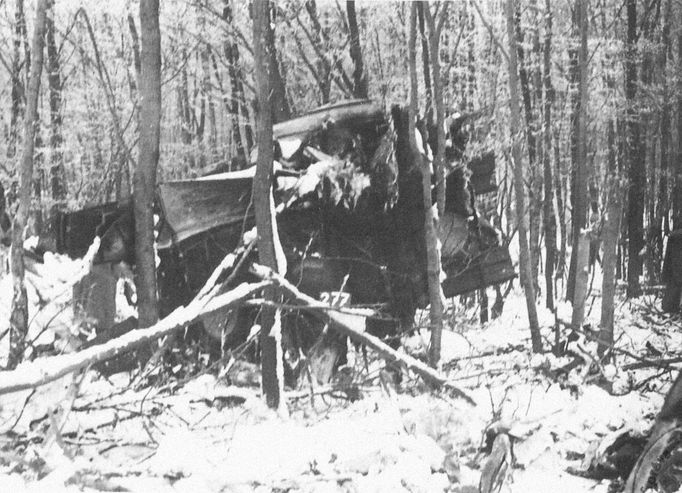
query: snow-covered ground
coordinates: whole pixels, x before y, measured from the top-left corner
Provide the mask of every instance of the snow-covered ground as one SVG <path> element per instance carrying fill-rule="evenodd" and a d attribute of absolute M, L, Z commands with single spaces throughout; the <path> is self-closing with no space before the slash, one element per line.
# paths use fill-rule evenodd
<path fill-rule="evenodd" d="M 352 402 L 325 388 L 289 392 L 286 417 L 265 408 L 256 387 L 233 387 L 206 373 L 176 387 L 135 388 L 129 374 L 118 374 L 107 380 L 92 371 L 70 376 L 34 390 L 0 396 L 0 492 L 43 491 L 228 492 L 476 492 L 486 455 L 480 451 L 485 429 L 495 421 L 511 428 L 515 461 L 502 491 L 520 492 L 606 492 L 609 484 L 571 474 L 566 469 L 584 469 L 602 440 L 624 429 L 647 431 L 674 375 L 651 368 L 624 370 L 624 365 L 636 361 L 626 354 L 646 355 L 646 344 L 668 355 L 682 343 L 677 323 L 649 308 L 657 302 L 651 296 L 618 304 L 616 314 L 616 363 L 602 370 L 611 387 L 610 393 L 581 365 L 559 378 L 555 370 L 572 361 L 570 356 L 532 355 L 524 297 L 517 289 L 508 296 L 502 317 L 480 326 L 475 309 L 454 302 L 443 342 L 443 367 L 452 381 L 475 400 L 476 407 L 441 392 L 432 392 L 413 375 L 405 375 L 397 391 L 381 380 L 380 363 L 373 360 L 367 370 L 361 354 L 352 355 L 356 365 L 343 375 L 357 385 L 363 398 Z M 63 259 L 49 258 L 36 271 L 29 293 L 33 308 L 32 333 L 50 341 L 75 327 L 74 317 L 63 292 L 79 267 Z M 557 320 L 570 321 L 570 304 L 560 303 L 556 315 L 537 304 L 545 347 L 552 346 Z M 595 279 L 587 305 L 587 323 L 597 328 L 600 312 L 600 279 Z M 0 278 L 0 325 L 7 322 L 11 302 L 11 279 Z M 427 334 L 419 333 L 405 340 L 406 351 L 422 354 Z M 59 300 L 37 310 L 39 297 Z M 580 341 L 585 352 L 592 353 L 596 348 Z"/>

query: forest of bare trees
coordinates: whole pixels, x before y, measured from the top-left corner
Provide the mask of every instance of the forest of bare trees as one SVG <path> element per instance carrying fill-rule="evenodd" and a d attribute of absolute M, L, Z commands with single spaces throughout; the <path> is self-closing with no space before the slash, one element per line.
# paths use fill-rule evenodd
<path fill-rule="evenodd" d="M 551 306 L 556 279 L 568 279 L 568 293 L 572 290 L 574 258 L 567 247 L 583 227 L 590 226 L 603 241 L 609 222 L 605 222 L 615 187 L 630 191 L 621 206 L 625 215 L 617 244 L 616 278 L 628 281 L 628 295 L 635 296 L 645 284 L 659 283 L 664 237 L 681 219 L 678 136 L 680 112 L 678 6 L 671 1 L 633 2 L 515 2 L 513 16 L 521 114 L 517 129 L 523 134 L 510 133 L 509 91 L 507 62 L 511 54 L 503 2 L 461 2 L 436 14 L 419 5 L 417 50 L 425 68 L 419 73 L 420 113 L 436 117 L 430 105 L 440 96 L 447 114 L 474 113 L 467 156 L 494 149 L 501 164 L 497 208 L 490 212 L 509 237 L 516 230 L 510 193 L 512 180 L 511 145 L 517 138 L 522 146 L 532 288 Z M 142 128 L 138 122 L 142 88 L 139 20 L 124 2 L 81 7 L 75 2 L 57 2 L 47 13 L 43 83 L 38 97 L 31 229 L 39 228 L 52 206 L 73 208 L 130 196 Z M 255 144 L 258 102 L 253 67 L 254 48 L 245 3 L 227 2 L 166 2 L 161 8 L 161 84 L 163 93 L 159 179 L 193 177 L 218 166 L 242 168 Z M 266 38 L 274 123 L 337 99 L 368 96 L 384 103 L 408 101 L 407 34 L 410 5 L 321 2 L 278 2 L 270 7 L 272 32 Z M 35 5 L 30 1 L 3 2 L 5 82 L 2 152 L 6 157 L 2 178 L 10 210 L 17 209 L 20 149 L 23 145 L 23 122 L 27 116 Z M 433 80 L 430 65 L 438 65 L 439 80 Z M 537 272 L 544 271 L 545 285 L 539 285 Z"/>
<path fill-rule="evenodd" d="M 608 371 L 626 351 L 619 347 L 618 310 L 654 296 L 655 314 L 679 313 L 682 293 L 682 3 L 671 0 L 479 0 L 419 2 L 312 0 L 119 0 L 108 2 L 69 0 L 0 0 L 0 129 L 0 223 L 13 287 L 8 319 L 6 374 L 0 377 L 0 393 L 32 388 L 135 349 L 136 364 L 147 370 L 163 356 L 170 372 L 187 365 L 193 323 L 199 321 L 213 338 L 207 359 L 256 360 L 267 406 L 285 412 L 288 390 L 306 380 L 327 384 L 352 351 L 346 338 L 376 351 L 387 363 L 380 378 L 397 386 L 406 370 L 472 404 L 476 400 L 442 373 L 449 362 L 442 357 L 466 310 L 475 310 L 480 328 L 500 317 L 509 299 L 519 306 L 529 354 L 562 356 L 566 329 L 585 336 L 599 348 L 586 366 L 606 381 Z M 72 349 L 85 348 L 79 358 L 59 360 L 50 372 L 20 374 L 16 368 L 39 353 L 30 329 L 33 319 L 26 283 L 35 260 L 46 252 L 86 255 L 93 278 L 104 273 L 112 293 L 121 277 L 135 284 L 135 296 L 125 293 L 135 310 L 133 335 L 119 338 L 120 314 L 90 307 L 114 339 L 100 350 L 83 336 Z M 104 210 L 91 227 L 95 250 L 75 243 L 78 214 Z M 400 340 L 421 329 L 430 335 L 424 355 L 403 353 Z M 229 172 L 229 189 L 191 189 L 207 177 Z M 651 363 L 650 341 L 635 364 Z M 184 361 L 177 366 L 176 337 L 183 340 Z M 598 327 L 588 326 L 597 297 Z M 493 180 L 476 191 L 481 172 Z M 37 289 L 41 309 L 50 304 Z M 630 476 L 629 489 L 641 484 Z"/>

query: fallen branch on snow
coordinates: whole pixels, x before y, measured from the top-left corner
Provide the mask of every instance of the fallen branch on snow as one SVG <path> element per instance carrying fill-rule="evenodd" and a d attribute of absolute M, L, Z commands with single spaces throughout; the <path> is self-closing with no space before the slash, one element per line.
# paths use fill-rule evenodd
<path fill-rule="evenodd" d="M 339 312 L 331 305 L 317 300 L 301 292 L 292 284 L 281 276 L 270 269 L 261 265 L 253 264 L 251 270 L 255 275 L 266 281 L 270 281 L 283 290 L 286 295 L 307 306 L 320 309 L 312 312 L 314 316 L 331 323 L 330 326 L 358 343 L 365 345 L 376 351 L 385 361 L 398 363 L 422 377 L 427 383 L 438 386 L 442 386 L 450 390 L 456 395 L 474 406 L 475 403 L 471 397 L 448 380 L 444 375 L 420 361 L 385 344 L 378 338 L 364 332 L 364 321 L 369 311 Z"/>
<path fill-rule="evenodd" d="M 280 275 L 265 267 L 253 263 L 251 271 L 263 280 L 249 285 L 245 283 L 228 292 L 215 296 L 217 279 L 226 267 L 233 265 L 234 259 L 228 256 L 214 272 L 196 298 L 186 306 L 177 309 L 167 317 L 151 327 L 130 332 L 101 345 L 91 347 L 80 352 L 46 358 L 22 365 L 17 370 L 0 372 L 0 395 L 43 385 L 70 373 L 114 357 L 148 342 L 167 336 L 196 320 L 203 314 L 236 306 L 265 287 L 273 283 L 287 295 L 301 304 L 313 309 L 312 313 L 326 322 L 331 322 L 332 327 L 357 342 L 373 349 L 386 361 L 398 363 L 417 374 L 430 384 L 447 388 L 457 396 L 475 406 L 473 399 L 447 379 L 444 375 L 415 358 L 395 350 L 376 337 L 364 332 L 364 320 L 374 312 L 366 309 L 348 310 L 344 312 L 335 311 L 334 307 L 304 294 Z"/>
<path fill-rule="evenodd" d="M 0 372 L 0 395 L 43 385 L 95 363 L 101 362 L 133 349 L 143 344 L 173 333 L 199 318 L 203 313 L 236 306 L 271 283 L 266 281 L 256 283 L 242 284 L 230 291 L 213 297 L 209 296 L 196 298 L 186 306 L 178 308 L 168 316 L 151 327 L 132 331 L 101 345 L 91 347 L 77 353 L 54 356 L 22 365 L 16 370 Z"/>
<path fill-rule="evenodd" d="M 227 285 L 232 281 L 235 274 L 240 268 L 245 259 L 253 248 L 254 242 L 251 243 L 245 247 L 240 247 L 234 252 L 226 255 L 208 278 L 204 285 L 195 296 L 193 302 L 204 298 L 209 299 L 216 293 L 218 288 L 216 284 L 223 273 L 232 268 L 232 272 L 228 278 L 223 284 Z M 157 349 L 143 367 L 143 371 L 138 374 L 135 382 L 139 382 L 142 377 L 148 374 L 150 368 L 154 366 L 168 347 L 173 343 L 174 339 L 173 335 L 174 331 L 169 332 L 170 337 L 162 341 Z M 215 311 L 225 307 L 218 307 L 216 308 L 205 309 L 198 315 L 203 316 L 211 315 Z M 235 265 L 239 254 L 240 256 L 236 266 Z"/>
<path fill-rule="evenodd" d="M 657 368 L 666 370 L 673 369 L 670 364 L 678 363 L 682 363 L 682 357 L 674 357 L 654 360 L 654 359 L 641 358 L 638 362 L 625 365 L 621 368 L 624 370 L 630 370 L 646 368 Z"/>

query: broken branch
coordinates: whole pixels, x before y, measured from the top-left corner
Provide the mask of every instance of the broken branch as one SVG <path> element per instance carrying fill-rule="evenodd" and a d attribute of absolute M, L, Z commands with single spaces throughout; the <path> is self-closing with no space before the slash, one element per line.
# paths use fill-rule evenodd
<path fill-rule="evenodd" d="M 168 316 L 151 327 L 132 331 L 101 345 L 91 347 L 80 352 L 41 359 L 21 366 L 16 370 L 0 372 L 0 395 L 32 388 L 46 384 L 72 372 L 82 369 L 92 364 L 104 361 L 146 343 L 173 333 L 199 318 L 206 311 L 213 311 L 239 305 L 241 302 L 271 283 L 267 281 L 249 284 L 243 283 L 230 291 L 211 298 L 196 298 L 185 307 L 178 308 Z"/>
<path fill-rule="evenodd" d="M 336 311 L 329 305 L 319 301 L 301 292 L 288 281 L 268 268 L 254 263 L 250 269 L 254 274 L 264 280 L 272 282 L 289 296 L 298 302 L 310 307 L 326 309 L 312 311 L 313 316 L 317 317 L 326 322 L 330 322 L 331 327 L 355 341 L 369 347 L 377 352 L 387 362 L 398 363 L 422 377 L 428 383 L 437 386 L 442 386 L 452 391 L 454 395 L 463 399 L 470 404 L 475 405 L 475 401 L 471 397 L 448 380 L 444 375 L 420 361 L 406 354 L 397 351 L 384 343 L 378 338 L 369 334 L 364 331 L 365 314 L 355 313 L 345 313 Z"/>

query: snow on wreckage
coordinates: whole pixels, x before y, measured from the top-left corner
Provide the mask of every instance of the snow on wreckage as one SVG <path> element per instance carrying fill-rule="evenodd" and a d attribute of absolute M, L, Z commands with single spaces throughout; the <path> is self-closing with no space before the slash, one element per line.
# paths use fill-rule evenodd
<path fill-rule="evenodd" d="M 374 308 L 375 316 L 367 319 L 368 332 L 387 338 L 390 345 L 397 348 L 400 333 L 411 328 L 416 310 L 428 304 L 421 175 L 407 137 L 407 112 L 396 105 L 387 117 L 378 105 L 362 99 L 322 107 L 305 115 L 274 126 L 275 150 L 275 196 L 279 236 L 287 259 L 287 279 L 305 293 L 318 298 L 344 291 L 343 301 Z M 211 175 L 196 179 L 166 182 L 157 187 L 156 204 L 160 218 L 158 240 L 158 283 L 161 317 L 191 300 L 223 258 L 243 242 L 244 234 L 254 226 L 254 214 L 251 202 L 253 168 Z M 497 232 L 476 212 L 467 168 L 457 161 L 450 163 L 445 217 L 441 218 L 442 258 L 447 278 L 442 285 L 447 297 L 506 281 L 515 276 L 507 250 L 499 245 Z M 80 247 L 99 233 L 102 239 L 97 263 L 134 263 L 134 228 L 131 204 L 109 204 L 96 208 L 60 215 L 54 233 L 58 252 L 80 255 Z M 345 357 L 345 341 L 331 333 L 324 336 L 323 344 L 315 344 L 322 327 L 301 311 L 288 313 L 284 325 L 287 344 L 307 352 L 313 345 L 327 364 L 316 372 L 319 379 L 328 379 L 333 364 Z M 237 313 L 203 319 L 208 332 L 222 335 L 223 344 L 233 345 L 245 338 L 255 314 L 244 308 Z M 462 135 L 450 136 L 450 142 L 462 142 Z M 450 130 L 460 129 L 461 121 L 451 125 Z M 495 171 L 486 160 L 488 175 Z M 78 215 L 95 218 L 84 222 Z M 247 272 L 235 276 L 243 279 Z"/>

